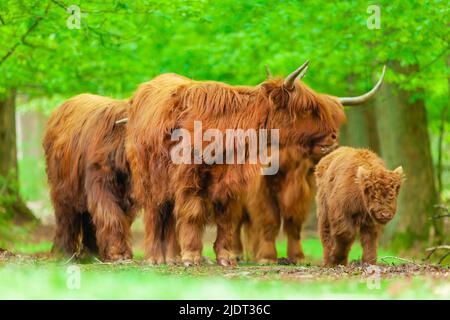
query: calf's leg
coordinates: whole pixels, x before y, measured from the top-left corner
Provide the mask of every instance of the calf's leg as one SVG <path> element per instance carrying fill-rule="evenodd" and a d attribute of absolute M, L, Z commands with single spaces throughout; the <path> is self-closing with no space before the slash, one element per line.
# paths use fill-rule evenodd
<path fill-rule="evenodd" d="M 375 226 L 370 226 L 362 225 L 360 229 L 360 241 L 363 249 L 362 262 L 372 264 L 376 264 L 377 258 L 377 246 L 379 231 Z"/>

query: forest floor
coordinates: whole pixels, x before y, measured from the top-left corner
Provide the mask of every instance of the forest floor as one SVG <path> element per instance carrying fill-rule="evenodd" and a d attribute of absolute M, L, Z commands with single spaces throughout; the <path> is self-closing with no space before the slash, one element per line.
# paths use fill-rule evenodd
<path fill-rule="evenodd" d="M 136 233 L 134 246 L 135 260 L 127 263 L 103 263 L 95 259 L 80 264 L 70 259 L 62 260 L 54 260 L 48 253 L 51 247 L 52 228 L 37 228 L 26 241 L 16 243 L 7 250 L 0 249 L 0 299 L 132 299 L 329 299 L 450 299 L 450 266 L 427 263 L 410 258 L 398 257 L 395 253 L 380 248 L 378 266 L 360 264 L 361 248 L 357 244 L 352 248 L 349 267 L 324 268 L 320 266 L 322 252 L 320 242 L 314 238 L 309 238 L 303 241 L 304 252 L 307 257 L 305 263 L 300 265 L 257 265 L 244 263 L 235 268 L 218 266 L 211 262 L 198 267 L 166 266 L 149 266 L 143 262 L 142 233 Z M 210 240 L 207 236 L 204 254 L 207 261 L 212 261 L 214 256 Z M 280 255 L 284 255 L 286 243 L 281 239 L 277 244 Z"/>

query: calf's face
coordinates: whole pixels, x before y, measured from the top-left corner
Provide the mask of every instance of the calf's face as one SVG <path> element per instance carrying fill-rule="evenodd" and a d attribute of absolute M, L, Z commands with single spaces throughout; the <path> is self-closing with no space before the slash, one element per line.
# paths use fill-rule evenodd
<path fill-rule="evenodd" d="M 396 212 L 398 193 L 403 180 L 403 170 L 401 166 L 392 171 L 386 170 L 369 170 L 359 166 L 357 173 L 357 182 L 360 188 L 366 208 L 370 216 L 378 223 L 385 224 L 393 218 Z"/>

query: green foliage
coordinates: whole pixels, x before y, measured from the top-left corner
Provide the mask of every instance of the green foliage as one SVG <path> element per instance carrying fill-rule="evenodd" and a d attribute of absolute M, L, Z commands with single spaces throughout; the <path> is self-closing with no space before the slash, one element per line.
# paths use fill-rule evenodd
<path fill-rule="evenodd" d="M 45 172 L 45 162 L 43 158 L 37 159 L 28 156 L 24 156 L 19 162 L 19 171 L 20 175 L 19 179 L 20 183 L 20 191 L 22 196 L 25 201 L 33 201 L 44 200 L 48 198 L 48 193 L 47 178 Z"/>
<path fill-rule="evenodd" d="M 389 81 L 398 81 L 407 88 L 428 87 L 438 79 L 446 79 L 448 70 L 439 65 L 448 52 L 449 35 L 447 31 L 449 8 L 447 2 L 434 0 L 407 2 L 380 1 L 381 29 L 370 30 L 366 25 L 368 3 L 355 1 L 338 2 L 318 1 L 304 3 L 296 1 L 185 1 L 114 1 L 107 3 L 100 1 L 8 1 L 0 4 L 0 14 L 4 23 L 0 27 L 1 57 L 18 42 L 14 53 L 0 66 L 2 73 L 1 86 L 20 86 L 28 94 L 74 94 L 85 90 L 101 94 L 127 95 L 140 83 L 159 73 L 171 71 L 201 79 L 214 79 L 246 84 L 257 83 L 263 79 L 263 67 L 267 62 L 276 74 L 285 74 L 308 58 L 312 60 L 311 70 L 306 79 L 317 88 L 334 94 L 345 93 L 345 79 L 351 74 L 357 75 L 357 89 L 363 90 L 370 86 L 373 70 L 389 61 L 398 61 L 404 66 L 418 64 L 423 68 L 416 76 L 406 79 L 400 75 L 389 74 Z M 65 9 L 74 3 L 81 9 L 81 29 L 69 29 L 66 24 L 70 15 Z M 21 39 L 38 19 L 38 24 L 25 39 Z"/>

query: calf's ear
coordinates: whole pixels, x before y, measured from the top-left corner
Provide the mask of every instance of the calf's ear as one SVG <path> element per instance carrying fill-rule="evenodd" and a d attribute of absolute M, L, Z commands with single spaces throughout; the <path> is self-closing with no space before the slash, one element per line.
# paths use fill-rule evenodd
<path fill-rule="evenodd" d="M 404 172 L 402 166 L 401 166 L 397 167 L 397 168 L 393 170 L 393 172 L 399 175 L 402 179 L 403 180 L 405 180 L 405 177 Z"/>
<path fill-rule="evenodd" d="M 356 177 L 358 182 L 363 182 L 367 176 L 368 174 L 368 170 L 361 166 L 359 166 L 357 170 L 357 172 Z"/>

